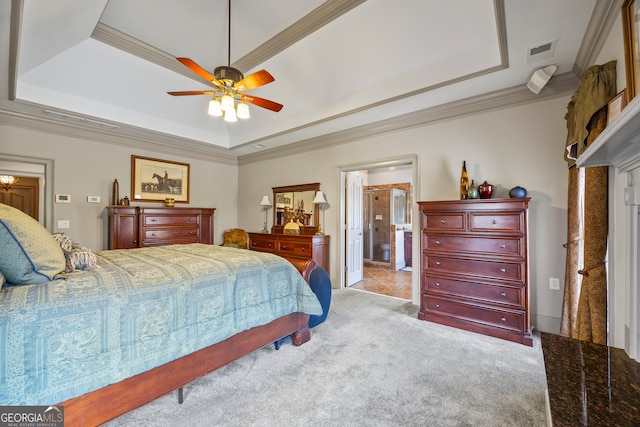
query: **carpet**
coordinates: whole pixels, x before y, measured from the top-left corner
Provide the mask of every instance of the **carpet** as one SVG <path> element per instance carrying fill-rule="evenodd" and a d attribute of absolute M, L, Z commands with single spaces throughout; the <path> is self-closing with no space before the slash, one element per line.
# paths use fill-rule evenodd
<path fill-rule="evenodd" d="M 313 329 L 311 341 L 299 347 L 293 347 L 288 339 L 277 352 L 273 345 L 266 346 L 184 387 L 184 404 L 177 404 L 177 392 L 171 393 L 109 422 L 107 426 L 377 426 L 546 426 L 545 394 L 546 378 L 539 336 L 534 333 L 534 347 L 530 347 L 417 319 L 418 307 L 407 301 L 350 289 L 333 292 L 331 308 L 326 321 Z"/>

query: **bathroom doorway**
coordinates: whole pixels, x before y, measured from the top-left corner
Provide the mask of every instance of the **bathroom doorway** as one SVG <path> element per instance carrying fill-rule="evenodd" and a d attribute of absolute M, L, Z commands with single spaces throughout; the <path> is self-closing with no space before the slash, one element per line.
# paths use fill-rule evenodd
<path fill-rule="evenodd" d="M 417 160 L 414 156 L 405 158 L 340 168 L 344 178 L 349 174 L 358 174 L 363 181 L 362 211 L 363 219 L 362 280 L 355 283 L 348 283 L 346 277 L 349 270 L 349 256 L 344 237 L 340 244 L 344 268 L 341 286 L 410 300 L 415 303 L 418 298 L 418 288 L 419 276 L 412 271 L 412 266 L 407 264 L 407 260 L 411 264 L 413 253 L 412 239 L 409 238 L 408 248 L 405 248 L 405 232 L 411 234 L 415 187 L 417 171 Z M 346 229 L 350 230 L 348 214 L 348 191 L 345 184 L 342 196 L 342 214 Z"/>

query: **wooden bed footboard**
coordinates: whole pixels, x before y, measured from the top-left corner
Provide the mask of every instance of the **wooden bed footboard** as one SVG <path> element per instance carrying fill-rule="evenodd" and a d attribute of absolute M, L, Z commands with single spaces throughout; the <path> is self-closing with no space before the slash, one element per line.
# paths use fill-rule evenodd
<path fill-rule="evenodd" d="M 64 407 L 65 426 L 97 426 L 182 387 L 194 380 L 262 347 L 292 334 L 292 343 L 298 346 L 310 340 L 310 331 L 308 325 L 309 315 L 302 313 L 292 313 L 264 325 L 253 328 L 235 335 L 225 340 L 145 372 L 78 397 L 70 399 L 59 404 Z M 293 262 L 308 283 L 310 274 L 317 264 L 311 260 L 304 263 Z"/>

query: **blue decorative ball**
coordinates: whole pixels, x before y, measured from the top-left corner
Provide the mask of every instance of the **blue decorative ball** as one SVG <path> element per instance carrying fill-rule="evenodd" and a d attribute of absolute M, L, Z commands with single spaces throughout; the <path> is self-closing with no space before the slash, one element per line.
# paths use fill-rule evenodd
<path fill-rule="evenodd" d="M 523 198 L 527 196 L 527 191 L 524 187 L 516 186 L 509 191 L 509 197 L 514 198 Z"/>

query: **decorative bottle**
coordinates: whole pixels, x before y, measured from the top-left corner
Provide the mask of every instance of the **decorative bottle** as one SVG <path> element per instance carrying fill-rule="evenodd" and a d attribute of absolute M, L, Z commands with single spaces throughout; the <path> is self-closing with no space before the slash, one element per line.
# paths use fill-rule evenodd
<path fill-rule="evenodd" d="M 117 180 L 118 179 L 115 179 L 113 184 L 112 193 L 112 205 L 118 205 L 120 204 L 119 193 L 119 184 Z"/>
<path fill-rule="evenodd" d="M 466 161 L 463 161 L 461 176 L 460 181 L 460 198 L 461 200 L 468 199 L 469 182 L 466 167 Z"/>

